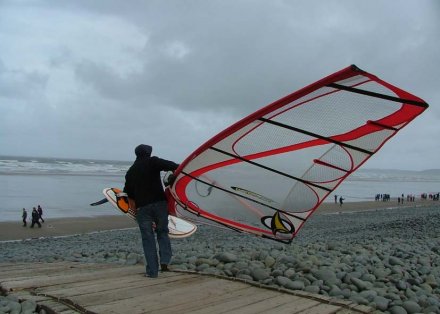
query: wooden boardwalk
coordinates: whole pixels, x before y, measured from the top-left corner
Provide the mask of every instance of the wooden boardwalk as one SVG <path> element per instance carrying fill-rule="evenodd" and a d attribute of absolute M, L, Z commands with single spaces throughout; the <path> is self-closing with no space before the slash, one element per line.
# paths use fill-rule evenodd
<path fill-rule="evenodd" d="M 60 263 L 28 263 L 0 264 L 0 281 L 1 289 L 21 299 L 33 299 L 49 312 L 68 314 L 73 313 L 233 313 L 292 313 L 323 314 L 368 313 L 373 311 L 370 307 L 356 305 L 346 301 L 336 300 L 303 292 L 294 292 L 281 289 L 277 290 L 254 285 L 245 282 L 192 273 L 173 272 L 161 273 L 157 279 L 145 278 L 143 274 L 144 267 L 139 265 L 131 266 L 121 266 L 106 264 L 86 264 L 62 262 Z"/>

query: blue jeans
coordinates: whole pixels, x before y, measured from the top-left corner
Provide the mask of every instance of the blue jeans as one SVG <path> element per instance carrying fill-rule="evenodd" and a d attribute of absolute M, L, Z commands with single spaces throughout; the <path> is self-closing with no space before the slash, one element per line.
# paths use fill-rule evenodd
<path fill-rule="evenodd" d="M 153 222 L 156 226 L 155 231 L 156 231 L 159 248 L 160 263 L 169 265 L 172 255 L 171 245 L 168 233 L 169 233 L 168 224 L 168 211 L 166 201 L 154 203 L 138 208 L 136 218 L 140 229 L 144 254 L 146 262 L 146 274 L 151 277 L 157 277 L 158 275 L 159 267 L 155 236 L 153 229 Z"/>

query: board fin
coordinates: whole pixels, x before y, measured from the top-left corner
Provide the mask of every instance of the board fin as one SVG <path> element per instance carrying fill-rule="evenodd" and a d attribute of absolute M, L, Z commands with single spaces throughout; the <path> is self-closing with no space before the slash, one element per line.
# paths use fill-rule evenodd
<path fill-rule="evenodd" d="M 107 200 L 109 199 L 105 198 L 101 200 L 90 204 L 90 206 L 97 206 L 105 203 L 109 201 Z"/>

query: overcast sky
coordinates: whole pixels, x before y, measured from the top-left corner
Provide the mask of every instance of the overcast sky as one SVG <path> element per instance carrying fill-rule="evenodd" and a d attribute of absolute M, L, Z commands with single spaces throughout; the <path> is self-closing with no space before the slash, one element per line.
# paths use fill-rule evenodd
<path fill-rule="evenodd" d="M 140 143 L 152 144 L 155 155 L 179 162 L 207 140 L 231 124 L 262 107 L 298 89 L 351 64 L 369 72 L 420 97 L 430 104 L 430 108 L 391 140 L 362 167 L 367 168 L 396 168 L 417 170 L 439 168 L 440 144 L 440 0 L 367 1 L 315 0 L 294 1 L 262 0 L 199 1 L 183 0 L 170 1 L 76 0 L 28 1 L 0 0 L 0 155 L 44 156 L 120 160 L 134 160 L 133 148 Z"/>

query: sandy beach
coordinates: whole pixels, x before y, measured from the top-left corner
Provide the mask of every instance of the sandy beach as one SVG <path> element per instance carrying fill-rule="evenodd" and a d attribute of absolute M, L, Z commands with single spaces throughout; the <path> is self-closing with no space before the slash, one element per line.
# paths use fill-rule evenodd
<path fill-rule="evenodd" d="M 106 216 L 87 217 L 67 218 L 53 218 L 47 217 L 40 229 L 36 224 L 34 228 L 30 228 L 30 222 L 27 227 L 22 227 L 22 222 L 19 220 L 12 222 L 0 222 L 0 241 L 11 240 L 20 240 L 33 238 L 63 236 L 67 235 L 80 234 L 110 230 L 130 228 L 136 228 L 137 224 L 133 221 L 125 216 L 121 215 L 110 215 Z M 439 202 L 425 201 L 419 200 L 419 201 L 401 204 L 399 205 L 396 201 L 382 202 L 377 202 L 373 201 L 369 202 L 358 202 L 344 203 L 341 207 L 339 204 L 329 203 L 322 204 L 314 214 L 331 214 L 366 211 L 383 210 L 389 208 L 398 208 L 440 205 Z"/>
<path fill-rule="evenodd" d="M 40 228 L 36 225 L 31 229 L 29 221 L 27 227 L 22 227 L 22 221 L 10 222 L 0 222 L 0 241 L 11 240 L 20 240 L 32 238 L 47 237 L 52 237 L 86 233 L 109 230 L 131 228 L 137 227 L 136 223 L 127 217 L 120 215 L 111 215 L 107 216 L 88 217 L 66 218 L 45 218 L 45 222 L 40 224 L 43 226 Z"/>

